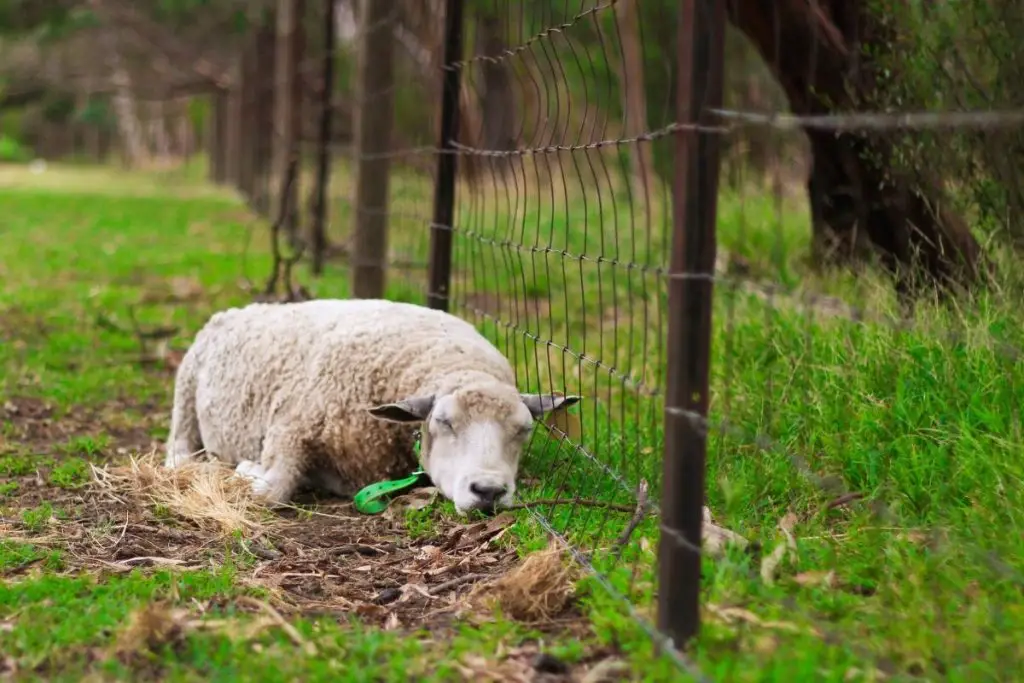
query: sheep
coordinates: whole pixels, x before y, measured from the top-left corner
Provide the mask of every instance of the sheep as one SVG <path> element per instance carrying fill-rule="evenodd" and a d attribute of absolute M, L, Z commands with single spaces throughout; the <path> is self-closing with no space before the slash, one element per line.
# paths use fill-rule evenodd
<path fill-rule="evenodd" d="M 198 332 L 176 373 L 165 467 L 176 468 L 204 453 L 235 467 L 236 474 L 250 480 L 255 495 L 271 505 L 287 504 L 300 487 L 311 486 L 345 498 L 371 482 L 406 477 L 419 465 L 460 514 L 512 504 L 520 456 L 536 422 L 549 412 L 578 403 L 580 396 L 519 393 L 510 362 L 470 324 L 454 315 L 412 304 L 372 299 L 318 299 L 296 303 L 256 303 L 215 313 Z M 420 463 L 413 446 L 420 439 Z"/>

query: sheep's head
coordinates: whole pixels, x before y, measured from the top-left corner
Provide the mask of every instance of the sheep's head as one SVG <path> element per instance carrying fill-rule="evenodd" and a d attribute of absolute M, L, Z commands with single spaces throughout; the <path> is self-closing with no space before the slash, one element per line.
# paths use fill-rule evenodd
<path fill-rule="evenodd" d="M 434 396 L 416 396 L 371 408 L 370 412 L 375 418 L 402 423 L 424 423 L 421 447 L 421 465 L 442 494 L 453 501 L 457 510 L 463 514 L 472 509 L 493 511 L 495 507 L 510 505 L 514 494 L 520 456 L 536 422 L 548 412 L 576 404 L 581 397 L 546 394 L 522 394 L 507 385 L 495 383 L 461 388 L 451 393 Z"/>

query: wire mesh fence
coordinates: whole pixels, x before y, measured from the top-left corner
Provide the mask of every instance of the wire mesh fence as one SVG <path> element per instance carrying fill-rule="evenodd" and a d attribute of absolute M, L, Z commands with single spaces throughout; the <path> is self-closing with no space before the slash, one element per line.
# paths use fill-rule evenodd
<path fill-rule="evenodd" d="M 394 116 L 391 136 L 354 125 L 350 162 L 335 160 L 333 169 L 349 192 L 337 200 L 353 226 L 346 253 L 350 269 L 388 277 L 388 295 L 446 308 L 476 324 L 513 362 L 522 390 L 584 396 L 576 411 L 557 414 L 536 434 L 523 467 L 518 504 L 583 564 L 609 604 L 632 615 L 682 671 L 706 680 L 716 658 L 702 651 L 699 666 L 673 647 L 696 632 L 699 601 L 705 618 L 738 628 L 729 637 L 747 645 L 759 642 L 758 628 L 791 630 L 805 638 L 844 640 L 850 613 L 879 628 L 909 608 L 922 611 L 931 638 L 972 626 L 980 639 L 962 643 L 948 661 L 970 661 L 986 641 L 1008 646 L 997 620 L 983 627 L 957 609 L 975 581 L 1020 586 L 1011 543 L 994 532 L 998 500 L 1021 495 L 989 457 L 1006 465 L 1020 443 L 1018 333 L 1011 311 L 951 314 L 919 304 L 912 324 L 905 303 L 926 281 L 969 288 L 983 276 L 976 236 L 942 203 L 950 188 L 935 180 L 925 145 L 945 158 L 962 143 L 980 152 L 1020 132 L 1020 100 L 957 113 L 925 97 L 914 110 L 899 110 L 872 78 L 842 100 L 856 34 L 839 35 L 841 14 L 829 9 L 814 24 L 778 6 L 769 18 L 741 3 L 729 7 L 730 36 L 725 35 L 723 4 L 699 1 L 666 8 L 622 2 L 583 4 L 464 3 L 449 0 L 433 23 L 437 50 L 395 56 L 385 87 L 356 86 L 355 108 L 383 99 L 371 117 Z M 793 111 L 729 107 L 722 100 L 723 80 L 743 77 L 721 60 L 728 37 L 760 54 L 781 85 L 772 105 L 788 99 Z M 907 664 L 899 647 L 847 645 L 847 672 L 944 671 L 945 657 Z M 363 26 L 401 44 L 396 15 L 382 14 Z M 404 104 L 421 98 L 433 103 L 428 120 L 406 121 Z M 1004 487 L 975 515 L 964 506 L 986 486 Z M 989 163 L 979 175 L 1015 187 L 1006 164 Z M 861 265 L 873 261 L 892 272 L 896 286 Z M 804 262 L 808 254 L 843 273 L 823 273 Z M 998 219 L 1012 231 L 1009 194 Z M 723 188 L 716 186 L 718 157 L 724 158 Z"/>
<path fill-rule="evenodd" d="M 247 37 L 236 88 L 216 94 L 209 134 L 231 144 L 211 145 L 213 174 L 236 185 L 257 210 L 293 239 L 278 246 L 289 269 L 313 249 L 326 270 L 346 268 L 351 285 L 319 296 L 376 295 L 443 307 L 475 323 L 513 363 L 521 390 L 583 396 L 577 408 L 553 414 L 535 435 L 522 465 L 517 505 L 589 570 L 591 607 L 626 611 L 676 666 L 696 679 L 746 680 L 781 647 L 789 653 L 778 673 L 838 671 L 845 681 L 899 675 L 998 677 L 984 662 L 1019 668 L 1022 654 L 1012 635 L 1021 618 L 1021 331 L 1016 253 L 1021 230 L 1019 169 L 1024 109 L 1018 60 L 1021 12 L 1009 3 L 885 3 L 885 12 L 858 2 L 538 2 L 433 0 L 421 3 L 363 3 L 309 3 L 295 30 L 305 30 L 305 54 L 295 57 L 292 119 L 274 115 L 288 73 L 277 70 L 275 28 L 263 22 Z M 698 612 L 709 625 L 695 654 L 675 649 L 696 632 Z"/>

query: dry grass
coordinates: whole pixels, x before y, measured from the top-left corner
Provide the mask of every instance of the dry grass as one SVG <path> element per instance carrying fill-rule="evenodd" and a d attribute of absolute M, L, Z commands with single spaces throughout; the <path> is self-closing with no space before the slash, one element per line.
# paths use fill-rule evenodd
<path fill-rule="evenodd" d="M 540 622 L 549 621 L 566 610 L 572 599 L 578 570 L 575 565 L 568 565 L 564 559 L 564 550 L 553 540 L 545 550 L 532 553 L 507 573 L 494 581 L 478 585 L 468 597 L 471 601 L 496 606 L 506 617 L 525 622 Z"/>
<path fill-rule="evenodd" d="M 253 497 L 250 483 L 235 475 L 232 467 L 216 461 L 205 462 L 196 461 L 174 469 L 163 468 L 158 452 L 151 453 L 131 457 L 128 466 L 92 468 L 95 485 L 113 495 L 124 494 L 153 506 L 165 509 L 177 516 L 192 521 L 202 528 L 224 534 L 239 533 L 251 535 L 265 529 L 268 522 L 267 508 Z"/>

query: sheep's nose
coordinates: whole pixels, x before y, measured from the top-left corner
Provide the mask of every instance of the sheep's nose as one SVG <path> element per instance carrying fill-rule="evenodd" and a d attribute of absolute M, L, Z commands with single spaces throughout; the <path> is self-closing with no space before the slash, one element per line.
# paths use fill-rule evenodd
<path fill-rule="evenodd" d="M 503 496 L 508 490 L 506 486 L 502 485 L 496 485 L 489 483 L 474 482 L 470 484 L 470 491 L 479 499 L 479 507 L 486 509 L 492 509 L 499 498 Z"/>

